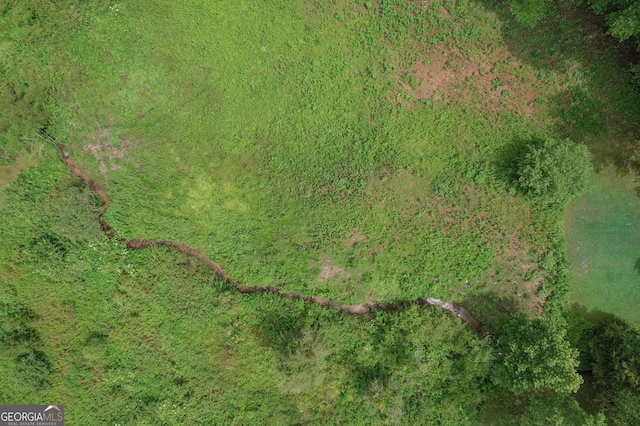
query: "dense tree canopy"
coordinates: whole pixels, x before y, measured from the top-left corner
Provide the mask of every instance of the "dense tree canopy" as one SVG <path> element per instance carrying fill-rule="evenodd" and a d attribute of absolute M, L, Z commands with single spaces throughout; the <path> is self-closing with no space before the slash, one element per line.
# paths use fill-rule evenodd
<path fill-rule="evenodd" d="M 495 383 L 517 393 L 547 389 L 551 389 L 561 393 L 575 392 L 582 382 L 581 376 L 576 373 L 578 362 L 577 357 L 578 353 L 565 338 L 566 331 L 561 324 L 552 318 L 546 317 L 530 320 L 524 314 L 517 314 L 503 326 L 498 337 L 497 345 L 499 358 L 498 364 L 495 368 L 493 378 Z"/>
<path fill-rule="evenodd" d="M 606 15 L 608 25 L 610 26 L 610 33 L 617 38 L 624 40 L 640 34 L 640 1 L 636 0 L 591 0 L 590 3 L 592 9 L 597 13 Z"/>
<path fill-rule="evenodd" d="M 640 424 L 640 335 L 636 329 L 620 318 L 597 311 L 590 314 L 586 313 L 582 316 L 574 314 L 568 314 L 569 341 L 580 350 L 580 370 L 589 373 L 596 385 L 593 389 L 597 392 L 595 397 L 591 396 L 594 406 L 607 412 L 607 425 L 631 425 Z"/>

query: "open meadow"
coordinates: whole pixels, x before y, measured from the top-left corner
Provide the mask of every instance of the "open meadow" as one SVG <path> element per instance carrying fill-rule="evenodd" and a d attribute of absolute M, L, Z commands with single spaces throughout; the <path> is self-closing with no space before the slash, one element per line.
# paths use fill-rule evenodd
<path fill-rule="evenodd" d="M 569 207 L 565 227 L 567 234 L 568 257 L 570 264 L 571 300 L 592 309 L 596 308 L 602 311 L 613 313 L 636 325 L 640 325 L 640 260 L 640 199 L 634 190 L 637 185 L 632 176 L 620 177 L 610 170 L 595 177 L 592 191 L 582 198 L 574 201 Z"/>
<path fill-rule="evenodd" d="M 638 255 L 640 221 L 630 160 L 638 148 L 639 91 L 625 65 L 630 45 L 617 43 L 585 8 L 564 1 L 534 28 L 518 25 L 504 3 L 466 0 L 412 1 L 123 0 L 116 3 L 30 0 L 0 3 L 3 102 L 10 102 L 16 125 L 0 127 L 0 375 L 0 400 L 4 403 L 63 403 L 69 424 L 95 425 L 252 424 L 466 424 L 537 421 L 515 395 L 526 391 L 526 407 L 549 406 L 550 418 L 574 424 L 598 424 L 597 412 L 585 412 L 569 394 L 580 385 L 563 314 L 570 300 L 617 314 L 638 326 L 640 297 Z M 549 137 L 587 145 L 597 172 L 593 189 L 568 207 L 541 208 L 526 195 L 518 178 L 520 162 L 527 150 Z M 450 313 L 431 306 L 353 316 L 269 294 L 240 295 L 197 260 L 170 248 L 132 249 L 123 242 L 136 238 L 182 242 L 218 262 L 235 282 L 326 298 L 340 303 L 399 302 L 427 296 L 462 305 L 484 324 L 480 336 Z M 545 336 L 552 350 L 537 358 L 562 379 L 512 378 L 502 345 L 525 329 Z M 65 145 L 69 155 L 109 193 L 108 209 L 65 165 L 49 138 Z M 629 185 L 624 194 L 616 192 L 619 180 Z M 618 166 L 617 178 L 602 173 Z"/>

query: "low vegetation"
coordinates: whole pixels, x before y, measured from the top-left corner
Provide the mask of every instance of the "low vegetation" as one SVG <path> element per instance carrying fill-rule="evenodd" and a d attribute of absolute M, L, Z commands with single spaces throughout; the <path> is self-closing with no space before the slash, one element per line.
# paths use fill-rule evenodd
<path fill-rule="evenodd" d="M 570 309 L 572 273 L 561 223 L 567 202 L 587 190 L 593 169 L 615 168 L 622 175 L 637 166 L 638 94 L 629 47 L 606 36 L 589 8 L 565 2 L 374 1 L 186 2 L 127 0 L 113 4 L 96 1 L 0 0 L 0 313 L 0 400 L 14 405 L 42 401 L 64 404 L 69 424 L 542 424 L 635 424 L 638 419 L 638 329 L 623 320 Z M 354 316 L 281 294 L 307 295 L 342 306 L 386 304 L 406 308 Z M 440 307 L 402 303 L 426 297 L 450 301 L 472 313 L 483 325 L 480 334 Z M 260 294 L 239 293 L 203 259 L 210 259 L 238 284 L 275 288 Z M 613 35 L 623 38 L 614 10 L 608 10 Z M 150 242 L 138 251 L 125 241 Z"/>

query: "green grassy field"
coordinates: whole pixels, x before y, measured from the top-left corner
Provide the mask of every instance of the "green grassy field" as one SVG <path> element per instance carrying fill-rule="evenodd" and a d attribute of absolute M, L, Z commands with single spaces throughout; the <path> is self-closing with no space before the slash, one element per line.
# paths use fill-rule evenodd
<path fill-rule="evenodd" d="M 394 1 L 140 1 L 70 3 L 60 10 L 32 1 L 0 8 L 0 21 L 10 30 L 3 40 L 3 78 L 22 77 L 23 68 L 42 70 L 32 85 L 46 84 L 56 100 L 42 107 L 51 118 L 47 129 L 113 197 L 105 217 L 119 234 L 109 241 L 99 227 L 100 202 L 68 172 L 54 149 L 39 137 L 3 139 L 0 223 L 0 321 L 0 402 L 63 401 L 70 424 L 478 424 L 480 412 L 497 394 L 489 376 L 494 356 L 488 339 L 480 339 L 454 316 L 429 308 L 355 318 L 267 295 L 236 295 L 193 260 L 166 249 L 129 251 L 117 238 L 171 239 L 198 249 L 223 266 L 234 280 L 254 285 L 269 284 L 346 303 L 413 299 L 426 295 L 461 303 L 492 329 L 497 321 L 520 309 L 532 317 L 565 301 L 565 243 L 557 212 L 539 211 L 517 189 L 514 158 L 535 138 L 550 135 L 587 143 L 598 165 L 610 164 L 618 154 L 614 143 L 634 138 L 639 108 L 614 48 L 599 49 L 606 39 L 571 5 L 533 30 L 516 26 L 503 4 L 454 0 L 433 3 Z M 572 205 L 569 219 L 582 210 L 595 215 L 596 191 Z M 588 258 L 601 270 L 608 254 L 595 247 Z M 627 289 L 638 271 L 626 268 Z M 34 164 L 18 175 L 25 163 L 27 150 Z M 30 13 L 29 4 L 40 4 L 40 15 Z M 619 250 L 607 233 L 607 245 Z M 631 232 L 625 244 L 633 251 Z M 589 283 L 602 285 L 594 274 Z"/>
<path fill-rule="evenodd" d="M 640 314 L 637 308 L 640 303 L 640 272 L 638 268 L 638 260 L 640 256 L 640 199 L 635 190 L 637 184 L 632 175 L 619 176 L 611 169 L 595 176 L 592 191 L 585 196 L 572 202 L 567 210 L 565 225 L 569 260 L 571 264 L 570 275 L 572 301 L 583 305 L 590 309 L 597 309 L 615 314 L 638 326 L 640 322 Z"/>
<path fill-rule="evenodd" d="M 414 100 L 410 84 L 402 83 L 425 51 L 442 51 L 447 43 L 462 44 L 434 23 L 448 20 L 429 10 L 403 11 L 376 21 L 377 8 L 337 3 L 305 5 L 291 3 L 275 8 L 250 3 L 229 5 L 207 4 L 186 6 L 168 2 L 157 8 L 135 8 L 133 3 L 103 16 L 87 34 L 77 34 L 73 48 L 88 65 L 86 86 L 73 90 L 73 108 L 60 111 L 59 127 L 51 129 L 78 154 L 83 153 L 114 198 L 108 220 L 127 237 L 137 236 L 178 240 L 200 248 L 223 264 L 237 280 L 259 284 L 280 282 L 294 290 L 321 293 L 350 302 L 411 297 L 430 293 L 443 297 L 460 297 L 462 292 L 485 292 L 488 279 L 482 275 L 506 249 L 507 240 L 487 237 L 494 227 L 508 233 L 523 262 L 536 263 L 546 244 L 532 230 L 536 222 L 521 198 L 508 195 L 496 159 L 517 138 L 535 134 L 537 127 L 506 107 L 489 114 L 476 104 L 463 107 Z M 449 6 L 470 21 L 464 25 L 466 49 L 482 46 L 491 35 L 476 27 L 487 13 L 479 6 L 469 5 L 459 10 L 454 2 Z M 443 32 L 446 42 L 418 43 L 414 34 Z M 326 280 L 317 280 L 325 268 L 340 271 Z M 434 178 L 443 189 L 439 195 L 432 191 Z M 426 14 L 432 14 L 433 28 L 425 27 Z M 460 282 L 469 282 L 470 289 L 460 289 Z M 521 217 L 522 224 L 513 224 L 513 216 Z"/>

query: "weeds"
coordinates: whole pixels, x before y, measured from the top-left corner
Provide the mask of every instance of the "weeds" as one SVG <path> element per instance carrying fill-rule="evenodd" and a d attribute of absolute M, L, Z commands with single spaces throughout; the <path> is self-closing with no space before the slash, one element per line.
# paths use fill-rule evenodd
<path fill-rule="evenodd" d="M 28 57 L 19 43 L 6 39 L 2 78 L 15 86 L 20 57 L 42 71 L 20 96 L 3 98 L 19 117 L 31 127 L 10 130 L 3 141 L 2 166 L 23 147 L 9 135 L 27 134 L 47 122 L 47 132 L 61 139 L 90 172 L 113 197 L 106 219 L 125 237 L 182 240 L 223 264 L 230 276 L 255 285 L 278 282 L 288 291 L 311 293 L 352 304 L 368 300 L 402 300 L 428 295 L 473 303 L 483 318 L 498 317 L 513 295 L 524 294 L 512 306 L 536 316 L 541 297 L 549 310 L 566 302 L 568 289 L 564 243 L 556 213 L 533 211 L 515 187 L 506 154 L 516 142 L 547 132 L 600 146 L 616 133 L 606 117 L 616 115 L 620 129 L 637 122 L 636 98 L 621 81 L 608 80 L 616 61 L 607 56 L 595 63 L 583 35 L 568 21 L 551 22 L 559 31 L 518 29 L 504 18 L 504 6 L 463 1 L 407 2 L 403 1 L 204 3 L 130 1 L 71 10 L 65 3 L 51 20 L 66 29 L 58 38 L 45 38 L 19 16 L 15 25 L 44 47 Z M 70 177 L 51 149 L 45 148 L 39 162 L 6 183 L 0 215 L 0 284 L 14 298 L 1 302 L 0 392 L 8 403 L 52 397 L 67 398 L 69 415 L 79 424 L 139 423 L 166 424 L 243 422 L 247 424 L 439 422 L 477 424 L 479 407 L 485 402 L 491 351 L 456 322 L 429 310 L 353 319 L 292 302 L 236 296 L 189 259 L 168 251 L 128 252 L 119 243 L 107 241 L 96 222 L 100 204 Z M 103 163 L 84 147 L 96 136 L 113 148 L 129 147 L 115 165 Z M 426 77 L 416 72 L 417 64 L 469 78 L 435 87 L 431 95 L 416 99 L 426 86 L 444 75 Z M 343 269 L 343 275 L 320 280 L 322 266 Z M 20 109 L 33 96 L 36 114 L 27 118 Z M 35 386 L 19 387 L 12 378 L 16 374 Z M 514 79 L 531 78 L 531 86 L 523 90 Z M 565 69 L 570 60 L 586 64 L 584 69 Z M 530 116 L 518 108 L 532 106 Z M 14 18 L 2 11 L 5 24 Z"/>

